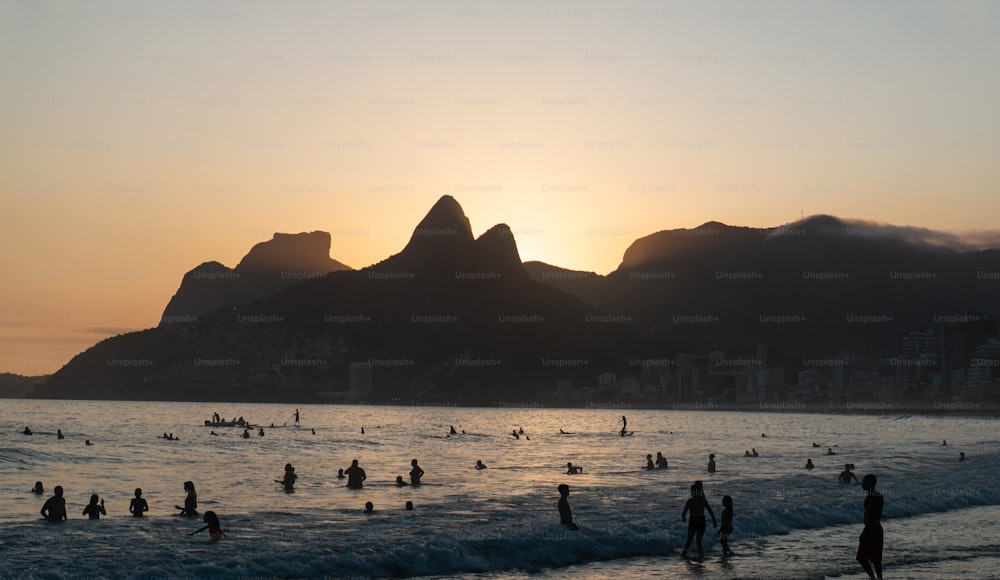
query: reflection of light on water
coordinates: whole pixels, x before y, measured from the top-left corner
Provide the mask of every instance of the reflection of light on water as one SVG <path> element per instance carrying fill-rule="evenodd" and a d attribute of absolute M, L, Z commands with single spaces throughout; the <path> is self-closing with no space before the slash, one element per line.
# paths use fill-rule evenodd
<path fill-rule="evenodd" d="M 0 541 L 20 546 L 7 568 L 26 570 L 52 549 L 69 561 L 81 562 L 80 574 L 128 573 L 137 566 L 159 566 L 159 554 L 176 553 L 192 566 L 218 561 L 251 575 L 254 561 L 294 576 L 337 567 L 347 571 L 392 564 L 416 574 L 485 569 L 548 568 L 543 576 L 639 577 L 662 566 L 685 538 L 679 514 L 694 479 L 701 479 L 717 518 L 721 513 L 721 495 L 733 495 L 736 512 L 733 548 L 748 553 L 727 563 L 709 560 L 704 570 L 735 575 L 854 574 L 853 553 L 861 526 L 861 488 L 835 483 L 844 463 L 855 463 L 857 476 L 874 470 L 886 499 L 887 555 L 892 542 L 899 577 L 920 577 L 924 568 L 949 577 L 953 569 L 937 562 L 947 550 L 989 559 L 1000 543 L 983 534 L 970 541 L 962 529 L 991 530 L 999 507 L 960 508 L 996 500 L 997 454 L 976 451 L 995 448 L 991 421 L 914 417 L 892 421 L 877 417 L 602 409 L 407 407 L 300 405 L 302 429 L 290 425 L 295 406 L 254 404 L 18 401 L 0 407 L 0 421 L 11 427 L 0 434 L 0 523 Z M 185 480 L 195 482 L 201 509 L 217 510 L 228 535 L 223 553 L 205 540 L 183 535 L 202 525 L 197 519 L 171 517 L 183 500 Z M 36 512 L 56 484 L 65 487 L 71 521 L 61 525 L 42 524 Z M 206 428 L 200 423 L 214 412 L 265 425 L 266 437 L 239 438 L 240 428 Z M 569 499 L 580 533 L 558 527 L 556 485 L 570 484 Z M 346 490 L 335 473 L 357 458 L 369 477 L 364 490 Z M 79 514 L 91 493 L 101 494 L 109 514 L 102 522 L 87 522 Z M 422 487 L 396 488 L 395 476 L 407 474 L 414 457 L 426 471 Z M 150 503 L 149 517 L 137 522 L 126 508 L 137 486 Z M 299 477 L 294 494 L 285 494 L 275 482 L 290 461 Z M 644 470 L 645 456 L 661 451 L 669 461 L 667 470 Z M 40 479 L 48 492 L 40 498 L 26 492 Z M 623 412 L 634 437 L 617 436 Z M 580 559 L 599 561 L 566 570 L 557 566 Z M 710 527 L 705 539 L 710 557 L 718 547 Z M 581 475 L 565 475 L 567 460 L 585 469 Z M 716 453 L 717 473 L 705 472 L 709 452 Z M 902 554 L 918 554 L 932 563 L 902 561 Z M 362 514 L 366 500 L 375 503 L 374 514 Z M 28 424 L 37 434 L 28 438 L 18 432 Z M 970 461 L 959 466 L 957 452 L 965 451 Z M 801 468 L 809 457 L 817 467 L 810 472 Z M 525 435 L 515 440 L 510 431 L 524 427 Z M 416 505 L 413 513 L 402 510 L 407 499 Z M 61 442 L 53 436 L 57 427 L 67 436 Z M 156 438 L 172 432 L 179 442 Z M 489 469 L 474 470 L 476 460 L 482 460 Z M 752 447 L 760 457 L 742 457 Z M 821 454 L 834 445 L 838 456 Z M 452 424 L 460 433 L 447 437 Z"/>

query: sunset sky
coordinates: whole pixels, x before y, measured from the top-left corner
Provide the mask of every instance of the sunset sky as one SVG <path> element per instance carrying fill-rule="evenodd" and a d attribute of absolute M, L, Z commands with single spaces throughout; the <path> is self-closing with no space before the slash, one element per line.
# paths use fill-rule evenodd
<path fill-rule="evenodd" d="M 14 0 L 0 3 L 0 148 L 0 371 L 48 374 L 102 337 L 155 325 L 185 272 L 207 260 L 234 266 L 252 245 L 279 232 L 330 231 L 333 258 L 359 268 L 401 250 L 420 218 L 442 194 L 451 194 L 463 205 L 477 235 L 500 221 L 512 226 L 522 258 L 605 274 L 614 269 L 632 240 L 659 230 L 694 226 L 711 221 L 771 228 L 815 213 L 963 233 L 996 229 L 1000 207 L 1000 3 L 992 2 L 487 2 L 115 2 Z"/>

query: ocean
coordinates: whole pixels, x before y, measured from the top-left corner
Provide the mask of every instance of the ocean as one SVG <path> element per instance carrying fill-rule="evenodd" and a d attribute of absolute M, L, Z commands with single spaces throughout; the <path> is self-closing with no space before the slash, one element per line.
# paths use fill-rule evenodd
<path fill-rule="evenodd" d="M 855 475 L 875 474 L 884 499 L 885 578 L 1000 578 L 1000 433 L 994 418 L 599 409 L 404 407 L 356 405 L 300 405 L 301 427 L 293 426 L 293 405 L 203 403 L 1 400 L 0 409 L 0 573 L 3 578 L 365 578 L 369 577 L 484 578 L 866 578 L 854 557 L 863 516 L 861 487 L 836 482 L 845 463 L 855 463 Z M 679 516 L 693 481 L 702 480 L 709 503 L 719 517 L 723 494 L 734 497 L 733 557 L 725 560 L 711 527 L 705 537 L 706 562 L 694 565 L 678 557 L 687 531 Z M 200 509 L 217 511 L 227 538 L 212 543 L 206 533 L 187 536 L 204 524 L 199 519 L 176 516 L 187 479 L 195 483 Z M 38 512 L 57 484 L 65 489 L 69 522 L 47 523 Z M 214 412 L 264 425 L 265 435 L 241 439 L 242 429 L 204 427 Z M 357 458 L 368 476 L 363 490 L 348 490 L 336 474 Z M 559 525 L 557 484 L 568 483 L 576 533 Z M 92 492 L 104 498 L 108 515 L 97 522 L 80 515 Z M 414 457 L 426 473 L 421 486 L 396 487 L 396 476 L 407 476 Z M 127 504 L 138 486 L 149 503 L 148 518 L 131 518 Z M 293 493 L 286 493 L 278 483 L 288 462 L 299 476 Z M 646 471 L 644 458 L 659 451 L 668 459 L 669 469 Z M 623 413 L 633 436 L 617 436 Z M 706 472 L 709 452 L 716 455 L 717 473 Z M 583 474 L 566 475 L 566 462 L 583 467 Z M 45 495 L 29 493 L 36 480 L 44 483 Z M 363 513 L 367 501 L 374 503 L 374 513 Z M 477 459 L 489 468 L 474 469 Z M 743 457 L 752 448 L 759 457 Z"/>

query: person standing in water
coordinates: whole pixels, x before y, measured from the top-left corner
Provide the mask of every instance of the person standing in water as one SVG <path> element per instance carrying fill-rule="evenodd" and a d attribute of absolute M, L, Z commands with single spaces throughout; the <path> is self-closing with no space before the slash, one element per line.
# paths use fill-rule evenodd
<path fill-rule="evenodd" d="M 299 409 L 296 409 L 294 415 L 294 422 L 295 426 L 299 426 L 300 424 L 300 414 Z"/>
<path fill-rule="evenodd" d="M 883 530 L 880 521 L 883 508 L 883 496 L 875 488 L 877 477 L 873 474 L 866 474 L 862 479 L 861 485 L 866 495 L 864 502 L 864 528 L 860 536 L 856 559 L 862 566 L 871 580 L 882 579 Z"/>
<path fill-rule="evenodd" d="M 558 504 L 558 509 L 560 516 L 560 524 L 565 526 L 571 530 L 575 531 L 579 529 L 577 525 L 573 522 L 571 509 L 568 503 L 569 487 L 567 484 L 561 484 L 556 488 L 560 494 L 560 498 Z"/>
<path fill-rule="evenodd" d="M 54 522 L 63 521 L 68 519 L 66 510 L 65 499 L 63 496 L 63 487 L 57 485 L 54 489 L 54 495 L 46 501 L 40 511 L 41 515 L 49 522 Z"/>
<path fill-rule="evenodd" d="M 411 461 L 412 470 L 409 473 L 412 485 L 420 485 L 421 481 L 421 478 L 424 474 L 424 470 L 418 466 L 418 462 L 416 458 Z"/>
<path fill-rule="evenodd" d="M 721 514 L 721 524 L 717 532 L 723 551 L 723 556 L 736 555 L 729 547 L 728 542 L 728 537 L 733 531 L 733 501 L 731 497 L 727 495 L 722 497 L 723 510 Z"/>
<path fill-rule="evenodd" d="M 627 434 L 627 420 L 625 415 L 623 415 L 621 419 L 622 425 L 621 431 L 619 432 L 620 436 L 626 436 Z"/>
<path fill-rule="evenodd" d="M 135 497 L 130 501 L 129 510 L 132 513 L 134 517 L 144 517 L 144 512 L 148 511 L 149 507 L 146 499 L 142 498 L 142 492 L 141 488 L 135 488 Z"/>
<path fill-rule="evenodd" d="M 710 454 L 707 469 L 708 473 L 715 473 L 716 471 L 715 454 Z"/>
<path fill-rule="evenodd" d="M 579 474 L 583 471 L 582 467 L 577 466 L 573 466 L 572 462 L 567 462 L 567 474 L 571 475 L 575 474 Z"/>
<path fill-rule="evenodd" d="M 61 433 L 61 429 L 57 429 L 57 439 L 61 440 L 65 438 L 62 432 Z"/>
<path fill-rule="evenodd" d="M 286 492 L 287 491 L 294 491 L 294 485 L 297 478 L 294 468 L 290 463 L 286 463 L 284 470 L 284 476 L 283 480 L 274 480 L 278 483 L 282 484 Z"/>
<path fill-rule="evenodd" d="M 682 553 L 682 557 L 689 558 L 689 550 L 692 540 L 695 539 L 699 555 L 699 562 L 703 559 L 704 552 L 702 541 L 706 528 L 706 519 L 704 513 L 707 510 L 713 521 L 713 528 L 717 527 L 715 515 L 704 496 L 703 488 L 697 484 L 690 486 L 691 498 L 687 500 L 682 511 L 682 522 L 686 521 L 688 513 L 690 513 L 690 520 L 688 524 L 687 538 Z"/>
<path fill-rule="evenodd" d="M 100 502 L 98 505 L 99 497 L 96 493 L 90 497 L 90 502 L 83 510 L 82 515 L 89 515 L 89 519 L 94 520 L 100 519 L 100 515 L 107 515 L 104 505 L 104 500 L 100 498 Z"/>
<path fill-rule="evenodd" d="M 662 454 L 662 452 L 657 452 L 656 460 L 655 464 L 657 469 L 664 469 L 668 468 L 668 463 L 666 459 Z"/>
<path fill-rule="evenodd" d="M 41 481 L 37 481 L 31 492 L 37 495 L 41 495 L 44 494 L 44 489 L 43 485 Z"/>
<path fill-rule="evenodd" d="M 366 476 L 365 472 L 358 464 L 358 460 L 354 459 L 350 467 L 344 471 L 348 478 L 347 487 L 353 489 L 362 489 Z"/>
<path fill-rule="evenodd" d="M 646 468 L 647 470 L 651 470 L 655 469 L 655 465 L 652 458 L 652 454 L 647 454 L 646 459 Z"/>
<path fill-rule="evenodd" d="M 187 480 L 183 485 L 186 495 L 184 501 L 184 506 L 174 506 L 181 511 L 178 515 L 189 516 L 198 516 L 197 505 L 197 496 L 193 482 Z"/>

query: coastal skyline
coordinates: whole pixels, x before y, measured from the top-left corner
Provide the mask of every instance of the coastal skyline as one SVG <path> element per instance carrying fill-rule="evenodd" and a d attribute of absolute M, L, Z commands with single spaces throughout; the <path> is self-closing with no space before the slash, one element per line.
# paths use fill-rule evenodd
<path fill-rule="evenodd" d="M 207 260 L 234 266 L 250 247 L 280 232 L 330 231 L 332 258 L 359 269 L 402 250 L 423 213 L 443 194 L 460 200 L 477 236 L 501 221 L 511 227 L 522 259 L 605 274 L 616 268 L 630 242 L 654 232 L 715 222 L 770 229 L 816 213 L 950 232 L 979 244 L 991 244 L 999 205 L 997 155 L 1000 39 L 990 32 L 999 8 L 989 2 L 846 4 L 808 7 L 789 2 L 690 5 L 635 2 L 611 8 L 590 3 L 514 4 L 495 9 L 452 3 L 416 8 L 402 3 L 180 6 L 13 2 L 0 7 L 0 42 L 6 86 L 0 91 L 3 266 L 10 282 L 0 287 L 0 371 L 48 374 L 103 337 L 154 326 L 184 273 Z"/>

